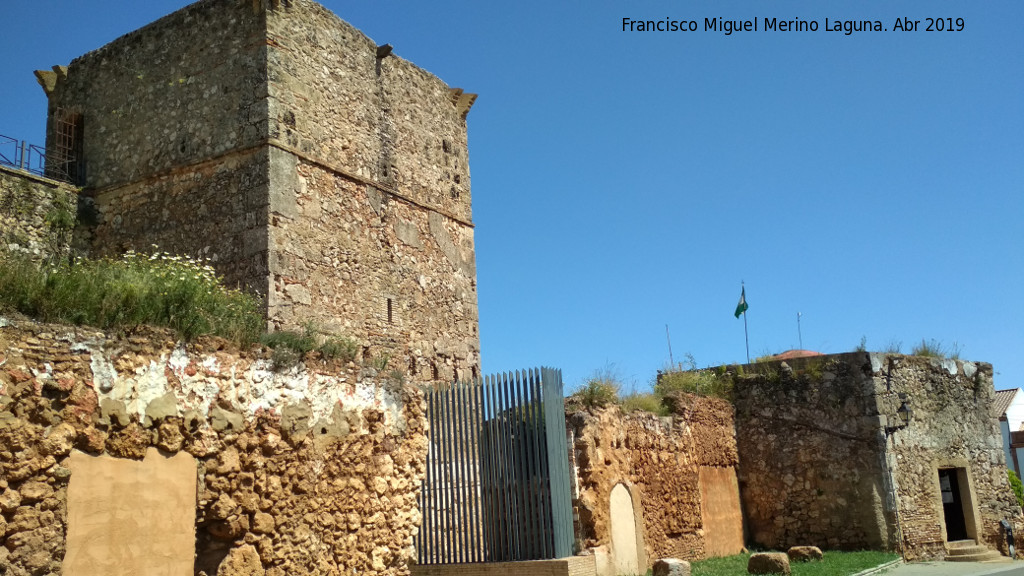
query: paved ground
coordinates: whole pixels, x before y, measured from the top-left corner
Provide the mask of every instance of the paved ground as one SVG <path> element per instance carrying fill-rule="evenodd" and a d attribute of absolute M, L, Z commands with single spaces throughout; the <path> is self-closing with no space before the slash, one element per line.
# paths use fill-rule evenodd
<path fill-rule="evenodd" d="M 991 564 L 987 563 L 957 562 L 942 562 L 905 563 L 881 573 L 885 576 L 981 576 L 986 575 L 1011 576 L 1024 576 L 1024 561 Z"/>

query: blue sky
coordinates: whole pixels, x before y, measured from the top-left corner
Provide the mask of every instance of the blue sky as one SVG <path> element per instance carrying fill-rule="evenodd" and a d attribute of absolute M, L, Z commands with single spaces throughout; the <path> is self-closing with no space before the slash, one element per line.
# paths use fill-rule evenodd
<path fill-rule="evenodd" d="M 325 5 L 374 39 L 457 87 L 481 94 L 468 117 L 484 373 L 545 364 L 561 368 L 570 387 L 599 370 L 612 369 L 631 387 L 643 390 L 669 359 L 665 329 L 669 325 L 676 361 L 689 352 L 701 366 L 745 360 L 743 321 L 733 318 L 742 280 L 747 284 L 751 357 L 798 347 L 797 312 L 801 313 L 803 347 L 826 352 L 849 352 L 864 338 L 870 350 L 901 343 L 904 353 L 923 338 L 959 346 L 963 358 L 994 363 L 997 389 L 1024 386 L 1024 315 L 1019 299 L 1024 260 L 1024 1 L 913 1 L 550 0 L 503 3 L 440 0 L 435 2 L 327 0 Z M 0 83 L 0 134 L 43 144 L 45 99 L 31 71 L 63 63 L 188 3 L 180 0 L 39 0 L 5 5 L 0 44 L 5 61 Z M 818 32 L 704 32 L 704 18 L 734 19 L 795 18 L 818 21 Z M 898 16 L 921 21 L 919 32 L 825 32 L 825 20 L 879 20 L 890 30 Z M 700 32 L 623 33 L 622 18 L 657 19 L 697 20 Z M 925 32 L 927 17 L 964 19 L 962 32 Z"/>

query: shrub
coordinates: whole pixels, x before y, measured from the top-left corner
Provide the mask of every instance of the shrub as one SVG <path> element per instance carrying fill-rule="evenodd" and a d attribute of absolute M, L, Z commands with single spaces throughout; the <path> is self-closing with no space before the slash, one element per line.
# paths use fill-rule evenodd
<path fill-rule="evenodd" d="M 661 373 L 654 386 L 654 394 L 660 397 L 664 397 L 673 392 L 683 392 L 706 396 L 710 396 L 732 400 L 733 378 L 729 373 L 720 373 L 709 370 L 690 370 L 684 371 L 676 370 Z"/>
<path fill-rule="evenodd" d="M 629 412 L 642 411 L 648 412 L 662 416 L 666 416 L 670 413 L 668 409 L 663 403 L 661 397 L 651 393 L 632 393 L 620 399 L 623 411 L 629 413 Z"/>
<path fill-rule="evenodd" d="M 1015 495 L 1019 505 L 1024 509 L 1024 484 L 1013 470 L 1008 470 L 1008 476 L 1010 485 Z"/>
<path fill-rule="evenodd" d="M 338 359 L 345 363 L 353 361 L 357 356 L 360 346 L 353 339 L 340 337 L 338 338 L 329 338 L 317 348 L 325 359 Z"/>
<path fill-rule="evenodd" d="M 79 259 L 49 266 L 34 263 L 25 258 L 12 255 L 0 258 L 0 308 L 11 309 L 43 321 L 95 326 L 102 329 L 134 327 L 145 324 L 171 328 L 183 339 L 190 340 L 202 335 L 217 335 L 243 345 L 254 343 L 262 331 L 264 323 L 258 299 L 238 290 L 226 288 L 208 264 L 191 258 L 159 253 L 144 255 L 130 251 L 120 259 L 106 258 L 94 260 Z"/>
<path fill-rule="evenodd" d="M 950 346 L 944 346 L 941 342 L 934 339 L 928 340 L 922 339 L 921 343 L 913 347 L 911 351 L 911 355 L 929 357 L 959 359 L 960 353 L 960 348 L 955 342 Z"/>
<path fill-rule="evenodd" d="M 599 408 L 618 403 L 621 386 L 617 379 L 610 375 L 606 374 L 599 374 L 590 378 L 573 393 L 585 406 L 592 408 Z"/>
<path fill-rule="evenodd" d="M 271 358 L 275 369 L 285 369 L 295 365 L 307 354 L 315 350 L 325 359 L 338 359 L 343 362 L 349 362 L 355 359 L 360 346 L 352 339 L 340 337 L 329 337 L 322 344 L 317 344 L 317 331 L 313 323 L 307 323 L 303 332 L 291 331 L 281 331 L 264 334 L 260 339 L 260 343 L 273 350 Z"/>

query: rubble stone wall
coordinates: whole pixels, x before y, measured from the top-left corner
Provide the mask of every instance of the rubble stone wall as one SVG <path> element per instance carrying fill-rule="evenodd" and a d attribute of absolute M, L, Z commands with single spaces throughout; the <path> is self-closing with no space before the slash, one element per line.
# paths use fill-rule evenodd
<path fill-rule="evenodd" d="M 952 467 L 965 469 L 969 485 L 960 487 L 965 494 L 968 489 L 976 500 L 964 513 L 979 516 L 975 536 L 979 542 L 1007 554 L 1006 538 L 998 523 L 1004 519 L 1013 524 L 1018 535 L 1024 530 L 1020 509 L 1010 487 L 998 423 L 991 413 L 994 394 L 991 364 L 952 360 L 889 355 L 871 355 L 871 369 L 882 413 L 893 415 L 902 402 L 898 394 L 904 393 L 913 412 L 910 424 L 891 433 L 888 444 L 888 460 L 893 472 L 904 556 L 910 560 L 938 558 L 945 556 L 944 543 L 947 539 L 938 474 L 940 468 Z M 893 416 L 889 424 L 898 424 Z"/>
<path fill-rule="evenodd" d="M 81 157 L 85 164 L 85 187 L 98 190 L 159 175 L 172 168 L 199 162 L 228 152 L 253 147 L 266 139 L 268 129 L 265 12 L 258 2 L 242 2 L 235 0 L 201 0 L 73 60 L 62 73 L 59 69 L 50 90 L 47 149 L 54 150 L 58 128 L 55 123 L 57 107 L 80 116 Z"/>
<path fill-rule="evenodd" d="M 1006 518 L 1020 533 L 1021 512 L 1009 487 L 997 422 L 990 412 L 994 396 L 991 365 L 954 360 L 861 352 L 748 366 L 736 385 L 736 423 L 740 462 L 740 485 L 749 538 L 753 545 L 782 549 L 803 543 L 831 549 L 887 549 L 900 551 L 908 561 L 944 558 L 947 539 L 938 474 L 939 468 L 961 468 L 968 480 L 962 491 L 973 500 L 964 508 L 970 523 L 975 521 L 978 542 L 1007 553 L 998 521 Z M 902 421 L 898 412 L 905 400 L 912 411 L 909 424 Z"/>
<path fill-rule="evenodd" d="M 743 547 L 742 528 L 734 470 L 738 462 L 731 404 L 718 399 L 687 396 L 680 403 L 675 416 L 663 418 L 642 411 L 624 415 L 616 406 L 594 411 L 570 407 L 568 422 L 575 442 L 574 454 L 579 492 L 576 504 L 579 514 L 579 531 L 584 549 L 610 546 L 609 502 L 612 491 L 620 482 L 637 489 L 641 499 L 646 555 L 650 562 L 663 557 L 701 559 L 710 555 L 735 554 Z M 712 526 L 703 521 L 702 487 L 705 493 L 732 494 L 733 523 L 716 522 Z M 706 482 L 722 482 L 727 486 L 701 486 L 702 475 Z M 716 506 L 729 506 L 726 499 L 715 502 Z M 729 515 L 716 511 L 718 519 Z"/>
<path fill-rule="evenodd" d="M 91 244 L 94 255 L 158 250 L 208 259 L 231 286 L 240 286 L 264 298 L 271 328 L 300 329 L 312 322 L 318 329 L 359 340 L 368 356 L 389 359 L 389 366 L 420 382 L 479 376 L 479 346 L 475 259 L 465 114 L 472 103 L 435 76 L 394 55 L 379 54 L 376 43 L 320 5 L 309 0 L 275 1 L 202 0 L 73 61 L 66 69 L 40 73 L 50 101 L 50 146 L 58 139 L 59 108 L 78 121 L 87 195 L 94 198 L 98 216 Z"/>
<path fill-rule="evenodd" d="M 155 448 L 164 456 L 186 453 L 195 459 L 195 532 L 188 535 L 195 543 L 194 574 L 218 575 L 349 574 L 405 574 L 420 516 L 414 496 L 424 474 L 427 447 L 422 393 L 415 387 L 382 378 L 372 370 L 350 365 L 329 365 L 312 357 L 290 369 L 274 372 L 262 351 L 237 351 L 217 339 L 182 345 L 164 331 L 144 329 L 115 336 L 89 330 L 2 318 L 0 322 L 0 570 L 11 576 L 62 574 L 62 562 L 77 551 L 68 549 L 69 489 L 76 489 L 75 458 L 88 455 L 140 461 Z"/>
<path fill-rule="evenodd" d="M 776 362 L 747 366 L 750 372 L 735 383 L 736 430 L 740 461 L 739 480 L 749 540 L 755 546 L 784 550 L 793 545 L 814 545 L 826 549 L 891 549 L 893 545 L 883 504 L 890 491 L 885 481 L 888 476 L 884 467 L 884 441 L 875 400 L 875 389 L 866 354 L 788 361 L 789 371 Z"/>
<path fill-rule="evenodd" d="M 268 13 L 269 113 L 271 141 L 307 159 L 369 181 L 400 196 L 413 203 L 467 224 L 471 221 L 470 194 L 465 109 L 459 107 L 450 87 L 438 78 L 394 54 L 378 58 L 377 43 L 312 0 L 294 0 Z"/>
<path fill-rule="evenodd" d="M 72 245 L 73 227 L 77 212 L 77 189 L 69 185 L 23 172 L 0 166 L 0 251 L 24 254 L 34 259 L 63 258 L 69 254 Z"/>
<path fill-rule="evenodd" d="M 284 210 L 288 215 L 275 213 L 270 231 L 272 284 L 270 299 L 270 319 L 281 327 L 294 328 L 296 318 L 312 320 L 329 331 L 353 337 L 378 354 L 389 354 L 389 369 L 397 369 L 418 382 L 477 378 L 480 364 L 475 273 L 473 262 L 473 230 L 363 183 L 351 180 L 312 163 L 299 162 L 288 188 L 295 190 L 294 203 Z M 276 151 L 287 160 L 295 158 L 286 152 Z"/>
<path fill-rule="evenodd" d="M 117 256 L 131 249 L 143 254 L 158 251 L 209 260 L 227 286 L 243 288 L 265 298 L 268 290 L 268 176 L 266 164 L 269 156 L 267 150 L 254 150 L 221 157 L 216 161 L 206 162 L 167 172 L 159 176 L 121 186 L 108 188 L 94 193 L 94 203 L 99 220 L 91 242 L 91 255 L 96 256 Z"/>

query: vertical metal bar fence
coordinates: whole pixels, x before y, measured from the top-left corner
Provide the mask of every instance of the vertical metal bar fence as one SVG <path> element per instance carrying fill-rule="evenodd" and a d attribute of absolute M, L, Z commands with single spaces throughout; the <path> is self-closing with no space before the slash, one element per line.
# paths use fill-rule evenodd
<path fill-rule="evenodd" d="M 415 540 L 419 564 L 448 564 L 534 560 L 572 556 L 574 542 L 569 487 L 568 451 L 564 430 L 564 401 L 560 370 L 544 368 L 489 376 L 470 382 L 439 386 L 426 391 L 429 450 L 426 471 L 419 500 L 422 517 L 421 528 Z"/>

